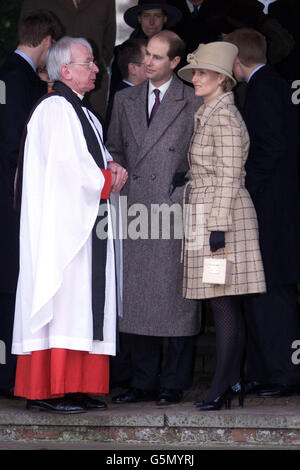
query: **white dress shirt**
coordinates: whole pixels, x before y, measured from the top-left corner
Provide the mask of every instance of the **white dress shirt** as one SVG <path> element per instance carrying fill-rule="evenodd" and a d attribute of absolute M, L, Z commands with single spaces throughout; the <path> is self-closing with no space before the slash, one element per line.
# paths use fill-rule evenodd
<path fill-rule="evenodd" d="M 268 14 L 268 8 L 270 4 L 275 2 L 276 1 L 278 0 L 256 0 L 258 1 L 264 5 L 264 10 L 262 11 L 266 14 Z"/>
<path fill-rule="evenodd" d="M 160 92 L 159 96 L 160 102 L 161 102 L 163 98 L 171 83 L 173 77 L 171 76 L 169 80 L 159 87 L 155 87 L 149 80 L 148 101 L 148 115 L 150 118 L 151 111 L 155 102 L 155 95 L 154 90 L 159 88 Z"/>
<path fill-rule="evenodd" d="M 262 64 L 260 65 L 254 69 L 251 73 L 248 78 L 248 84 L 250 80 L 255 73 L 261 68 L 265 66 L 265 64 Z"/>
<path fill-rule="evenodd" d="M 195 12 L 194 11 L 195 5 L 194 5 L 188 0 L 186 0 L 186 3 L 191 13 Z M 197 7 L 198 12 L 201 6 L 200 4 L 198 7 L 197 5 Z"/>

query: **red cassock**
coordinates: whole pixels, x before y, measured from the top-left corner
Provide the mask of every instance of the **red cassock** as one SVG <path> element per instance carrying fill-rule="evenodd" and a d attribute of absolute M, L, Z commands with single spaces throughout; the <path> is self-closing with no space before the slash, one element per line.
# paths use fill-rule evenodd
<path fill-rule="evenodd" d="M 30 354 L 18 356 L 14 392 L 15 396 L 24 397 L 31 400 L 56 398 L 68 393 L 82 393 L 100 395 L 107 394 L 109 390 L 109 355 L 90 354 L 89 352 L 55 348 L 45 350 L 34 351 Z M 109 170 L 101 170 L 105 178 L 105 183 L 101 193 L 101 199 L 108 199 L 111 186 L 111 174 Z"/>

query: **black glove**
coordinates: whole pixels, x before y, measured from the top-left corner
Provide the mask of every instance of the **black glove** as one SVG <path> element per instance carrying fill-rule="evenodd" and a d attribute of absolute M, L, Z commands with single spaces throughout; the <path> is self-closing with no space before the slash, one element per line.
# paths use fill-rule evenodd
<path fill-rule="evenodd" d="M 187 176 L 186 178 L 186 172 L 176 172 L 174 175 L 172 182 L 172 187 L 170 195 L 173 193 L 176 187 L 180 187 L 185 185 L 189 180 Z"/>
<path fill-rule="evenodd" d="M 188 177 L 186 177 L 186 172 L 177 172 L 176 174 L 175 172 L 172 183 L 174 187 L 179 187 L 185 185 L 188 180 Z"/>
<path fill-rule="evenodd" d="M 210 247 L 211 252 L 214 252 L 221 248 L 224 248 L 225 246 L 225 232 L 221 231 L 214 231 L 212 232 L 211 232 L 209 241 Z"/>

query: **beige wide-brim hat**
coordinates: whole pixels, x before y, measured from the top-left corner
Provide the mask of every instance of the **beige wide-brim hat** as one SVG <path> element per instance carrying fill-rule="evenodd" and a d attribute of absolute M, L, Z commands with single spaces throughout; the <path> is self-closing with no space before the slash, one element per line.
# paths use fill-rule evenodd
<path fill-rule="evenodd" d="M 178 76 L 188 82 L 192 82 L 193 73 L 193 69 L 202 69 L 211 70 L 225 75 L 231 79 L 234 85 L 237 83 L 232 74 L 233 65 L 238 53 L 238 48 L 234 44 L 223 41 L 216 42 L 212 42 L 207 44 L 200 44 L 196 50 L 192 53 L 188 54 L 187 59 L 188 65 L 185 66 L 178 71 Z"/>

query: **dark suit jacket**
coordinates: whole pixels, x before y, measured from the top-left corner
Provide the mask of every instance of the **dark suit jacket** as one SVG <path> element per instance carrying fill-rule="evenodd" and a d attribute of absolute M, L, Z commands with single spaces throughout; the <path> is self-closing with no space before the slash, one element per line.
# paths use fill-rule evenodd
<path fill-rule="evenodd" d="M 300 18 L 300 6 L 298 0 L 277 0 L 268 6 L 268 14 L 272 17 L 276 18 L 287 30 L 293 34 L 300 30 L 299 20 Z"/>
<path fill-rule="evenodd" d="M 16 286 L 18 271 L 18 216 L 13 207 L 13 192 L 14 178 L 17 166 L 19 150 L 20 144 L 25 122 L 34 104 L 41 96 L 47 92 L 47 87 L 46 83 L 41 81 L 30 65 L 26 61 L 16 53 L 11 53 L 0 71 L 0 80 L 4 81 L 6 88 L 6 104 L 0 104 L 0 208 L 2 219 L 2 224 L 0 238 L 0 292 L 14 292 Z"/>
<path fill-rule="evenodd" d="M 218 40 L 222 31 L 222 21 L 233 0 L 205 0 L 200 8 L 196 17 L 193 17 L 187 5 L 185 0 L 167 0 L 167 3 L 174 5 L 182 12 L 182 19 L 172 30 L 176 32 L 185 42 L 187 47 L 187 53 L 192 52 L 197 48 L 200 43 L 206 43 Z"/>
<path fill-rule="evenodd" d="M 291 83 L 299 78 L 300 74 L 300 5 L 298 0 L 276 0 L 275 2 L 269 5 L 268 12 L 268 17 L 277 19 L 284 28 L 286 28 L 293 37 L 295 44 L 293 49 L 290 54 L 277 65 L 277 69 L 282 76 Z"/>
<path fill-rule="evenodd" d="M 299 196 L 298 157 L 299 152 L 297 111 L 291 100 L 291 90 L 287 83 L 269 66 L 265 66 L 256 72 L 252 77 L 247 88 L 246 100 L 242 112 L 250 137 L 250 149 L 248 159 L 246 163 L 246 187 L 251 195 L 257 212 L 261 247 L 268 286 L 296 282 L 300 280 L 300 201 Z"/>

